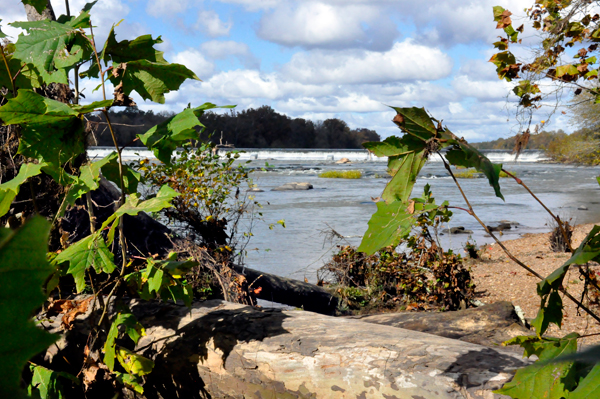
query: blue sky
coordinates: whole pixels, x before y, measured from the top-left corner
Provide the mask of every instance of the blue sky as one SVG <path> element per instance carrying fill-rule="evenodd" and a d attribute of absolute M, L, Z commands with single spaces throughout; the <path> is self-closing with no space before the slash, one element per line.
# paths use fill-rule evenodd
<path fill-rule="evenodd" d="M 456 133 L 472 141 L 489 140 L 518 133 L 518 128 L 507 96 L 512 86 L 497 79 L 493 65 L 487 61 L 494 52 L 491 44 L 501 32 L 495 29 L 491 7 L 500 5 L 515 12 L 515 21 L 534 1 L 510 0 L 247 0 L 99 0 L 92 10 L 92 20 L 100 40 L 105 37 L 112 24 L 124 19 L 116 30 L 118 40 L 129 39 L 147 33 L 164 38 L 161 46 L 167 60 L 184 64 L 198 75 L 203 82 L 187 81 L 177 93 L 168 94 L 165 106 L 134 99 L 142 109 L 179 111 L 189 103 L 196 106 L 209 101 L 220 105 L 237 104 L 239 109 L 269 105 L 279 112 L 316 121 L 334 117 L 342 118 L 352 127 L 373 129 L 385 137 L 398 132 L 391 122 L 394 114 L 386 105 L 424 107 Z M 5 0 L 0 13 L 4 33 L 15 36 L 20 32 L 5 26 L 7 22 L 26 19 L 20 0 Z M 547 128 L 572 130 L 567 116 L 558 113 Z M 98 82 L 88 82 L 86 94 L 88 100 L 99 99 L 100 93 L 90 93 Z M 72 12 L 82 8 L 86 1 L 70 0 Z M 64 1 L 54 1 L 56 14 L 64 13 Z M 547 118 L 542 109 L 534 122 Z M 530 37 L 525 40 L 532 44 L 537 39 Z"/>

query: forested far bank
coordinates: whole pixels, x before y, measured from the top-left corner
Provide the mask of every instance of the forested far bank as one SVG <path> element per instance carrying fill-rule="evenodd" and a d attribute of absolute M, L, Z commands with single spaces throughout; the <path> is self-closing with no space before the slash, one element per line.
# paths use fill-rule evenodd
<path fill-rule="evenodd" d="M 315 122 L 307 119 L 295 118 L 280 114 L 267 105 L 256 109 L 251 108 L 240 112 L 233 109 L 226 113 L 205 112 L 200 121 L 207 127 L 202 137 L 216 144 L 231 144 L 238 148 L 361 148 L 363 143 L 369 141 L 381 141 L 380 136 L 373 130 L 364 128 L 352 129 L 342 120 L 335 118 Z M 134 107 L 129 107 L 118 111 L 111 110 L 109 114 L 111 122 L 119 132 L 118 136 L 120 145 L 141 146 L 140 140 L 134 141 L 137 134 L 145 133 L 149 128 L 170 118 L 175 113 L 144 111 Z M 113 145 L 110 133 L 105 123 L 104 115 L 92 115 L 89 120 L 97 125 L 89 139 L 90 145 L 107 146 Z"/>
<path fill-rule="evenodd" d="M 600 164 L 600 132 L 598 129 L 582 128 L 570 134 L 565 133 L 563 130 L 551 131 L 543 131 L 535 135 L 531 135 L 525 149 L 535 149 L 544 150 L 553 161 L 565 163 L 576 163 L 590 165 L 596 165 Z M 511 150 L 515 148 L 516 140 L 516 135 L 508 138 L 500 138 L 493 141 L 473 143 L 473 146 L 479 149 L 498 149 Z"/>

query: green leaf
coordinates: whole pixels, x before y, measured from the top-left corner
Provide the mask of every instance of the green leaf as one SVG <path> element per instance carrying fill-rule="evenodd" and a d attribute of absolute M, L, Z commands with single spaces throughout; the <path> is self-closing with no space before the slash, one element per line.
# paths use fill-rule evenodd
<path fill-rule="evenodd" d="M 489 183 L 494 189 L 496 196 L 504 200 L 504 198 L 500 190 L 499 180 L 499 176 L 502 168 L 502 164 L 497 164 L 493 163 L 485 156 L 476 149 L 465 142 L 460 140 L 455 140 L 455 146 L 449 150 L 444 154 L 446 158 L 451 164 L 456 166 L 471 167 L 482 173 L 488 178 Z"/>
<path fill-rule="evenodd" d="M 404 155 L 390 157 L 388 161 L 388 169 L 393 176 L 392 180 L 387 184 L 382 194 L 382 198 L 387 202 L 396 201 L 407 201 L 411 194 L 418 175 L 426 161 L 426 150 L 422 146 L 416 147 L 414 151 Z"/>
<path fill-rule="evenodd" d="M 78 385 L 81 384 L 77 377 L 65 372 L 58 372 L 42 366 L 31 364 L 30 369 L 33 374 L 31 383 L 29 389 L 30 390 L 29 395 L 32 396 L 32 389 L 36 389 L 41 399 L 53 399 L 57 398 L 61 399 L 66 397 L 63 391 L 64 388 L 61 382 L 66 379 Z"/>
<path fill-rule="evenodd" d="M 73 244 L 59 254 L 55 259 L 56 265 L 68 261 L 69 267 L 67 274 L 73 275 L 76 285 L 77 293 L 81 292 L 86 287 L 85 278 L 85 273 L 88 267 L 92 266 L 97 273 L 105 272 L 106 273 L 112 273 L 116 267 L 113 260 L 114 256 L 110 251 L 101 235 L 97 232 Z"/>
<path fill-rule="evenodd" d="M 34 325 L 30 318 L 31 314 L 42 305 L 46 298 L 40 289 L 53 270 L 46 259 L 47 245 L 51 225 L 42 217 L 36 215 L 16 231 L 0 227 L 0 359 L 0 398 L 16 398 L 21 396 L 20 384 L 22 371 L 28 360 L 51 345 L 57 338 Z"/>
<path fill-rule="evenodd" d="M 172 153 L 183 141 L 190 139 L 198 139 L 200 134 L 194 129 L 198 126 L 204 127 L 198 120 L 205 110 L 210 109 L 217 108 L 215 104 L 206 103 L 201 106 L 193 109 L 188 108 L 164 122 L 151 128 L 145 133 L 138 136 L 144 145 L 153 150 L 156 158 L 165 163 L 170 165 Z"/>
<path fill-rule="evenodd" d="M 106 62 L 111 60 L 116 63 L 125 63 L 137 60 L 145 60 L 157 63 L 167 63 L 163 56 L 164 52 L 154 49 L 154 45 L 162 43 L 163 41 L 160 36 L 156 39 L 152 39 L 151 35 L 145 35 L 138 37 L 132 41 L 126 40 L 117 43 L 113 25 L 102 52 L 101 58 Z"/>
<path fill-rule="evenodd" d="M 22 0 L 23 5 L 29 5 L 35 8 L 35 9 L 40 15 L 45 9 L 47 4 L 47 0 Z"/>
<path fill-rule="evenodd" d="M 104 362 L 112 372 L 114 369 L 114 360 L 116 356 L 115 352 L 116 348 L 115 340 L 119 337 L 119 326 L 123 325 L 126 334 L 137 344 L 140 338 L 145 335 L 145 330 L 134 315 L 130 313 L 118 313 L 111 325 L 104 347 L 105 356 L 104 357 Z"/>
<path fill-rule="evenodd" d="M 165 184 L 157 193 L 156 197 L 140 202 L 138 196 L 135 194 L 130 195 L 127 199 L 126 203 L 123 205 L 103 223 L 101 230 L 103 230 L 111 224 L 116 219 L 126 214 L 132 215 L 136 215 L 140 212 L 146 212 L 148 213 L 157 212 L 163 209 L 171 207 L 170 201 L 180 194 Z"/>
<path fill-rule="evenodd" d="M 424 141 L 436 136 L 437 132 L 436 126 L 433 123 L 432 119 L 425 110 L 424 108 L 413 107 L 409 108 L 402 108 L 390 107 L 397 111 L 397 115 L 394 119 L 394 121 L 400 128 L 404 132 Z"/>
<path fill-rule="evenodd" d="M 46 124 L 58 122 L 64 122 L 72 119 L 78 115 L 77 112 L 64 103 L 44 97 L 28 89 L 19 89 L 17 97 L 9 100 L 6 105 L 0 107 L 0 118 L 6 125 L 17 124 Z"/>
<path fill-rule="evenodd" d="M 595 399 L 600 397 L 600 364 L 596 364 L 592 369 L 578 385 L 576 389 L 569 394 L 568 399 Z M 598 353 L 596 350 L 596 363 L 598 360 Z"/>
<path fill-rule="evenodd" d="M 42 21 L 19 22 L 14 22 L 9 25 L 19 28 L 25 29 L 29 35 L 20 34 L 17 41 L 14 57 L 27 64 L 32 64 L 40 73 L 43 79 L 46 84 L 55 83 L 59 83 L 68 84 L 67 67 L 73 66 L 77 62 L 81 60 L 77 57 L 71 58 L 71 64 L 66 63 L 65 55 L 76 36 L 81 33 L 74 27 L 49 20 L 40 20 Z M 57 61 L 62 64 L 57 66 Z"/>
<path fill-rule="evenodd" d="M 561 77 L 567 74 L 568 75 L 578 75 L 579 73 L 576 66 L 572 65 L 564 65 L 556 68 L 556 75 L 557 77 Z"/>
<path fill-rule="evenodd" d="M 96 189 L 99 187 L 100 173 L 101 168 L 105 167 L 111 160 L 110 155 L 100 160 L 92 163 L 87 163 L 81 166 L 79 177 L 75 178 L 75 183 L 71 185 L 67 194 L 66 200 L 69 205 L 73 205 L 75 201 L 87 193 Z"/>
<path fill-rule="evenodd" d="M 531 324 L 535 329 L 538 336 L 542 336 L 545 332 L 551 323 L 556 324 L 559 328 L 561 326 L 563 315 L 562 309 L 563 309 L 562 299 L 557 291 L 553 291 L 548 297 L 544 296 L 539 310 L 535 319 L 531 321 Z"/>
<path fill-rule="evenodd" d="M 174 63 L 154 62 L 143 60 L 137 60 L 113 66 L 113 73 L 108 77 L 116 88 L 122 83 L 122 90 L 127 97 L 132 91 L 136 91 L 144 100 L 150 100 L 161 104 L 165 102 L 164 94 L 174 90 L 178 90 L 181 84 L 187 79 L 201 80 L 193 72 L 183 65 Z"/>
<path fill-rule="evenodd" d="M 144 390 L 140 383 L 142 380 L 141 378 L 135 375 L 113 371 L 113 373 L 116 377 L 117 381 L 121 382 L 124 385 L 138 393 L 143 394 Z"/>
<path fill-rule="evenodd" d="M 75 180 L 74 176 L 69 175 L 63 170 L 62 166 L 68 162 L 73 160 L 79 155 L 85 151 L 84 142 L 85 135 L 83 121 L 77 117 L 69 120 L 56 122 L 49 124 L 42 124 L 26 125 L 21 132 L 21 139 L 19 146 L 18 153 L 24 156 L 37 159 L 47 164 L 42 170 L 50 175 L 58 182 L 63 185 L 72 184 Z"/>
<path fill-rule="evenodd" d="M 154 366 L 154 362 L 151 360 L 143 356 L 135 354 L 135 353 L 127 349 L 117 346 L 116 354 L 120 364 L 127 372 L 127 373 L 141 376 L 149 374 L 152 370 Z"/>
<path fill-rule="evenodd" d="M 600 226 L 595 225 L 572 255 L 570 259 L 543 280 L 539 282 L 537 287 L 538 295 L 548 295 L 553 290 L 558 290 L 571 264 L 578 264 L 582 265 L 592 260 L 600 261 Z"/>
<path fill-rule="evenodd" d="M 70 107 L 80 115 L 81 115 L 93 112 L 101 108 L 109 107 L 113 105 L 114 100 L 104 100 L 102 101 L 97 101 L 90 104 L 84 105 L 70 105 Z"/>
<path fill-rule="evenodd" d="M 109 162 L 102 167 L 102 174 L 109 180 L 115 183 L 119 188 L 120 184 L 118 156 L 116 152 L 112 152 L 107 158 L 109 158 Z M 123 165 L 123 169 L 124 173 L 123 180 L 126 194 L 132 194 L 137 192 L 138 184 L 141 178 L 141 174 L 127 165 Z"/>
<path fill-rule="evenodd" d="M 29 178 L 40 174 L 44 164 L 35 164 L 30 163 L 26 164 L 22 164 L 18 174 L 11 180 L 0 185 L 0 216 L 4 216 L 10 209 L 10 205 L 19 192 L 21 185 L 26 182 Z"/>
<path fill-rule="evenodd" d="M 15 45 L 12 43 L 8 43 L 3 46 L 3 52 L 8 65 L 8 71 L 7 66 L 4 62 L 0 62 L 0 85 L 12 89 L 11 76 L 15 81 L 15 85 L 17 89 L 29 89 L 33 87 L 40 87 L 44 83 L 34 67 L 30 65 L 23 64 L 20 60 L 13 58 L 13 54 L 15 50 Z M 12 91 L 8 91 L 5 97 L 8 99 L 12 97 Z"/>
<path fill-rule="evenodd" d="M 414 208 L 411 214 L 408 203 L 400 201 L 395 201 L 391 203 L 377 202 L 377 210 L 372 216 L 367 226 L 369 226 L 357 251 L 367 253 L 369 256 L 382 248 L 389 246 L 397 246 L 401 239 L 406 237 L 410 232 L 415 222 L 420 214 L 435 210 L 439 207 L 433 202 L 429 203 L 414 202 Z"/>
<path fill-rule="evenodd" d="M 0 30 L 0 39 L 7 37 L 7 35 L 3 33 L 1 29 Z M 3 19 L 0 19 L 0 23 L 2 20 Z"/>
<path fill-rule="evenodd" d="M 518 370 L 512 380 L 504 385 L 500 390 L 494 391 L 494 393 L 508 395 L 514 398 L 533 398 L 560 399 L 569 395 L 566 385 L 570 385 L 569 381 L 565 381 L 564 377 L 574 363 L 544 363 L 544 361 L 555 358 L 559 356 L 576 352 L 577 346 L 576 334 L 574 335 L 569 335 L 564 339 L 553 341 L 546 341 L 538 351 L 540 361 L 524 368 Z"/>

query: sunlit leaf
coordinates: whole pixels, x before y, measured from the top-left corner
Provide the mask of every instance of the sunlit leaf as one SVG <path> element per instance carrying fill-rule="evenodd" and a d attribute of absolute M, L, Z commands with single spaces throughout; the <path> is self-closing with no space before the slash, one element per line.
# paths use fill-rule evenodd
<path fill-rule="evenodd" d="M 123 326 L 125 332 L 133 341 L 136 345 L 141 337 L 145 335 L 145 330 L 134 315 L 130 313 L 118 313 L 110 327 L 104 347 L 104 362 L 112 372 L 114 369 L 114 362 L 116 355 L 116 346 L 115 341 L 119 336 L 119 326 Z"/>
<path fill-rule="evenodd" d="M 119 169 L 118 156 L 116 152 L 112 152 L 107 158 L 110 160 L 102 168 L 102 174 L 109 180 L 115 183 L 120 188 L 120 174 Z M 122 166 L 124 172 L 123 181 L 126 194 L 132 194 L 137 192 L 138 184 L 141 178 L 141 174 L 126 164 Z"/>
<path fill-rule="evenodd" d="M 30 369 L 33 374 L 29 389 L 31 397 L 35 388 L 41 399 L 61 399 L 66 397 L 64 390 L 63 382 L 69 381 L 69 383 L 79 385 L 80 383 L 78 378 L 71 374 L 64 372 L 55 371 L 39 365 L 30 364 Z"/>
<path fill-rule="evenodd" d="M 44 350 L 58 338 L 35 326 L 30 319 L 32 312 L 41 307 L 45 299 L 41 287 L 53 271 L 46 258 L 50 225 L 43 217 L 37 216 L 27 221 L 18 231 L 0 227 L 0 359 L 0 398 L 14 398 L 21 397 L 20 384 L 22 371 L 28 360 L 38 353 Z"/>
<path fill-rule="evenodd" d="M 0 118 L 6 125 L 17 124 L 31 124 L 63 122 L 72 119 L 79 114 L 66 104 L 61 102 L 44 97 L 28 89 L 19 89 L 17 97 L 10 99 L 5 106 L 0 107 Z"/>
<path fill-rule="evenodd" d="M 28 163 L 21 165 L 19 172 L 15 178 L 0 185 L 0 216 L 4 216 L 10 209 L 10 205 L 19 192 L 21 185 L 26 182 L 29 178 L 40 174 L 44 164 L 36 164 Z"/>
<path fill-rule="evenodd" d="M 139 355 L 127 349 L 117 346 L 116 351 L 117 358 L 122 367 L 130 374 L 138 375 L 141 376 L 149 374 L 152 370 L 154 366 L 154 362 L 146 357 Z"/>

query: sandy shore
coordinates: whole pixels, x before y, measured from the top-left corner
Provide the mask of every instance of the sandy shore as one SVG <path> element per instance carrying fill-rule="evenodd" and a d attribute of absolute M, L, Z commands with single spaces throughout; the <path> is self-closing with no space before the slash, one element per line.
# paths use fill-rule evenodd
<path fill-rule="evenodd" d="M 536 317 L 540 304 L 540 299 L 536 293 L 536 285 L 539 279 L 512 261 L 497 244 L 486 245 L 481 260 L 471 261 L 478 299 L 485 303 L 491 303 L 503 300 L 511 301 L 515 306 L 520 306 L 524 313 L 526 319 L 532 319 Z M 567 253 L 555 253 L 550 251 L 549 242 L 550 233 L 542 234 L 526 234 L 520 238 L 502 242 L 515 257 L 543 276 L 547 276 L 566 261 L 571 255 Z M 567 298 L 563 297 L 564 310 L 565 316 L 561 331 L 553 325 L 548 331 L 549 335 L 562 336 L 575 331 L 581 335 L 600 334 L 600 325 L 596 322 L 583 311 L 577 312 L 576 306 Z M 580 299 L 584 285 L 579 278 L 579 273 L 576 268 L 572 268 L 568 273 L 565 279 L 565 288 L 575 297 Z M 574 241 L 573 246 L 577 247 L 593 226 L 593 224 L 576 225 L 573 237 Z M 600 342 L 600 335 L 582 339 L 582 344 L 588 344 Z M 594 311 L 600 314 L 600 306 L 590 305 Z M 592 268 L 600 272 L 600 268 L 596 266 Z M 583 302 L 587 305 L 587 299 Z"/>

